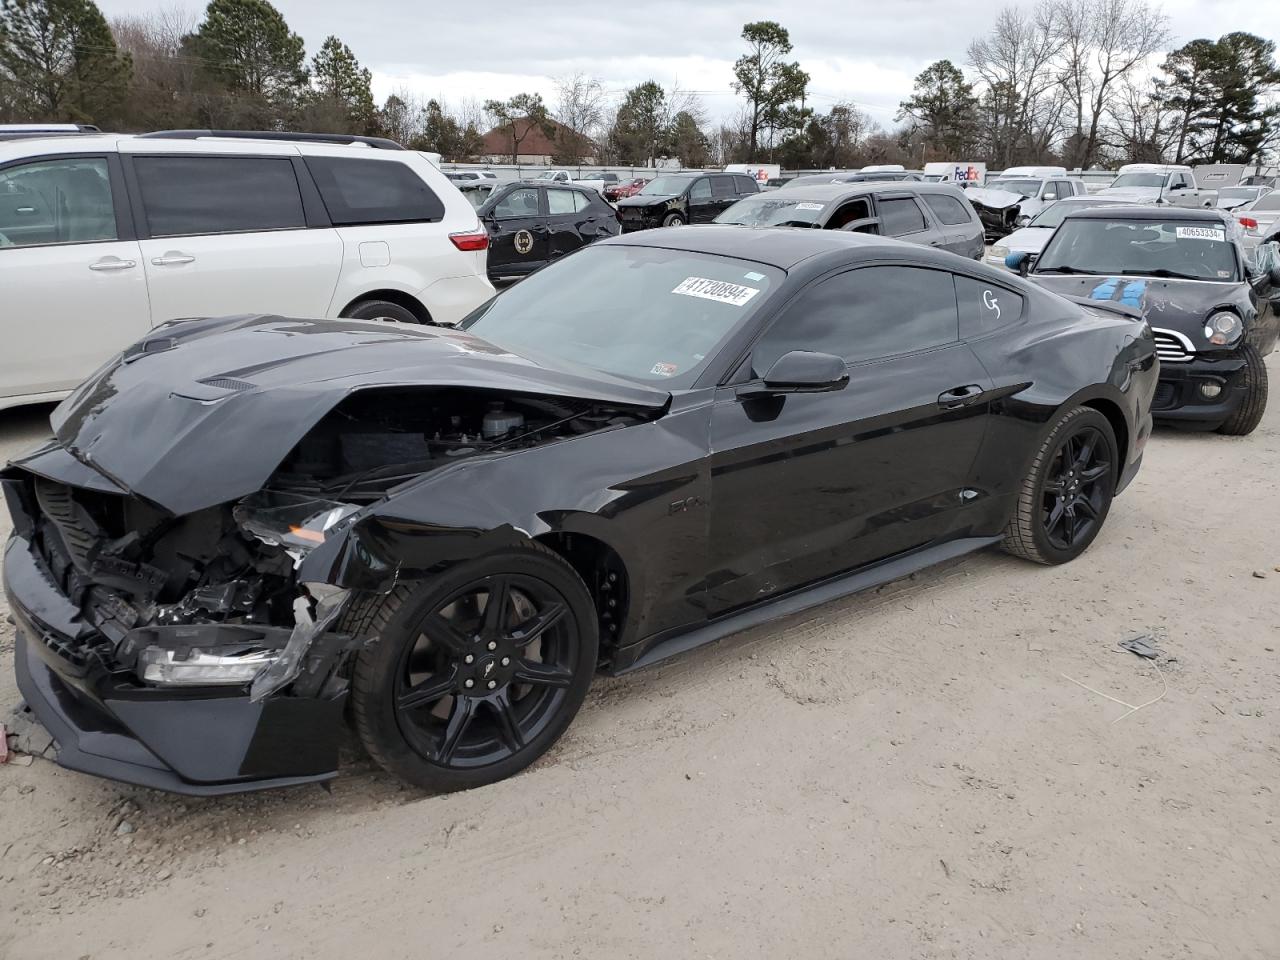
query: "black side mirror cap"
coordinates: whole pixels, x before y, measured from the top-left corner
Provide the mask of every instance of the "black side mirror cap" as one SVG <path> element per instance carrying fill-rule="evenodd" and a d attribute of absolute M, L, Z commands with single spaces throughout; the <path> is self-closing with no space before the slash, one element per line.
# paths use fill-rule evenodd
<path fill-rule="evenodd" d="M 738 397 L 767 396 L 790 393 L 813 393 L 838 391 L 848 385 L 850 378 L 845 362 L 841 357 L 824 353 L 796 350 L 787 353 L 777 359 L 761 380 L 741 385 L 737 390 Z"/>

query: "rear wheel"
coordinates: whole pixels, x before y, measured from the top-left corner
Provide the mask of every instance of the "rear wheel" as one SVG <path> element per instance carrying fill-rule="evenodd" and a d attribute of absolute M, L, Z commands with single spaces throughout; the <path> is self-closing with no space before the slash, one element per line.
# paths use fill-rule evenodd
<path fill-rule="evenodd" d="M 1251 433 L 1259 424 L 1265 412 L 1269 389 L 1268 373 L 1263 359 L 1255 347 L 1246 343 L 1240 350 L 1246 364 L 1242 373 L 1243 395 L 1240 403 L 1232 415 L 1218 428 L 1218 432 L 1226 435 L 1241 436 Z"/>
<path fill-rule="evenodd" d="M 344 318 L 412 323 L 420 323 L 418 317 L 406 307 L 385 300 L 367 300 L 355 304 L 347 309 L 343 314 Z"/>
<path fill-rule="evenodd" d="M 475 787 L 509 777 L 537 759 L 560 737 L 580 708 L 595 670 L 598 643 L 594 608 L 582 580 L 557 555 L 538 545 L 462 562 L 422 585 L 405 585 L 350 612 L 345 629 L 370 639 L 356 661 L 352 686 L 352 707 L 357 731 L 368 752 L 383 768 L 416 785 L 441 792 Z"/>
<path fill-rule="evenodd" d="M 1014 514 L 1006 527 L 1003 546 L 1009 553 L 1043 564 L 1065 563 L 1080 555 L 1096 538 L 1109 512 L 1119 468 L 1119 458 L 1113 429 L 1104 415 L 1090 408 L 1076 407 L 1059 418 L 1047 435 L 1022 486 Z"/>
<path fill-rule="evenodd" d="M 678 213 L 668 213 L 662 222 L 663 227 L 674 227 L 682 225 L 685 223 L 684 218 Z"/>

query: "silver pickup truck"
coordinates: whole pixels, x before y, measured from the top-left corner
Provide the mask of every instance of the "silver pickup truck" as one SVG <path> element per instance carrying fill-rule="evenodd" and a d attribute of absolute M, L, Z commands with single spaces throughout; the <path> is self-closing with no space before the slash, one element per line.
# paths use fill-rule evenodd
<path fill-rule="evenodd" d="M 1171 205 L 1181 207 L 1213 207 L 1216 201 L 1217 190 L 1198 188 L 1194 174 L 1189 166 L 1154 164 L 1129 164 L 1121 167 L 1117 178 L 1107 187 L 1098 192 L 1097 196 L 1117 198 L 1143 204 Z"/>

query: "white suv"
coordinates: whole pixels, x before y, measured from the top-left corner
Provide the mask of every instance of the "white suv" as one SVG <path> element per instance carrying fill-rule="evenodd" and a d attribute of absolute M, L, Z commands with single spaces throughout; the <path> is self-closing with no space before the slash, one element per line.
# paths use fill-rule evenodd
<path fill-rule="evenodd" d="M 160 323 L 181 318 L 250 313 L 454 323 L 495 294 L 486 276 L 487 236 L 470 203 L 426 157 L 374 138 L 177 131 L 137 136 L 93 135 L 0 142 L 0 408 L 60 399 L 104 361 Z"/>

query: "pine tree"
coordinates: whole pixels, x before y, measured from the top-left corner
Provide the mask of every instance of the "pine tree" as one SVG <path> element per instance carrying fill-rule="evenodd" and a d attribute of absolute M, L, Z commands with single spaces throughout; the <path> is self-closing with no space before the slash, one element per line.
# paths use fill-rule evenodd
<path fill-rule="evenodd" d="M 341 132 L 351 132 L 369 135 L 377 132 L 377 112 L 371 90 L 371 72 L 361 66 L 349 47 L 335 36 L 329 36 L 311 62 L 311 74 L 316 96 L 323 104 L 342 116 L 345 129 Z"/>
<path fill-rule="evenodd" d="M 0 0 L 0 86 L 7 88 L 8 110 L 33 120 L 110 123 L 118 115 L 127 92 L 133 66 L 129 57 L 119 51 L 100 9 L 90 0 Z"/>
<path fill-rule="evenodd" d="M 185 45 L 189 53 L 199 59 L 202 73 L 213 87 L 235 97 L 247 98 L 267 108 L 276 122 L 294 105 L 307 82 L 303 39 L 290 30 L 282 15 L 266 0 L 212 0 L 206 9 L 205 18 Z"/>

